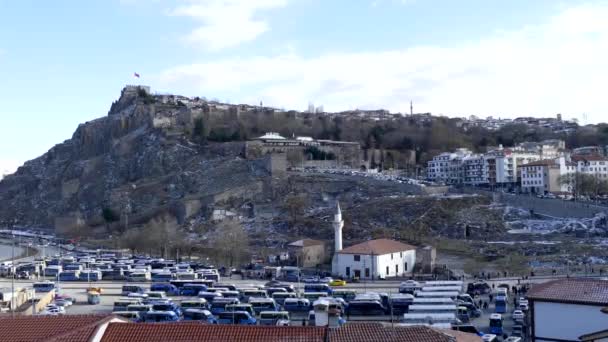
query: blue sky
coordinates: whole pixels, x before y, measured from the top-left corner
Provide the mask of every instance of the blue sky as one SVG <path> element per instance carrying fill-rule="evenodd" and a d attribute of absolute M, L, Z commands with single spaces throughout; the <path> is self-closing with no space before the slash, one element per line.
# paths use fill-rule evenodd
<path fill-rule="evenodd" d="M 608 109 L 603 89 L 608 78 L 608 1 L 490 0 L 188 0 L 115 0 L 67 1 L 0 0 L 0 173 L 13 170 L 25 161 L 43 153 L 55 144 L 69 138 L 79 123 L 104 115 L 124 84 L 137 82 L 150 85 L 155 91 L 202 96 L 238 103 L 264 103 L 278 107 L 304 109 L 310 101 L 329 110 L 364 108 L 386 108 L 393 111 L 406 111 L 412 99 L 416 110 L 451 116 L 492 115 L 497 117 L 548 116 L 561 112 L 566 117 L 587 118 L 588 122 L 602 121 Z M 132 78 L 133 71 L 142 75 L 138 82 Z"/>

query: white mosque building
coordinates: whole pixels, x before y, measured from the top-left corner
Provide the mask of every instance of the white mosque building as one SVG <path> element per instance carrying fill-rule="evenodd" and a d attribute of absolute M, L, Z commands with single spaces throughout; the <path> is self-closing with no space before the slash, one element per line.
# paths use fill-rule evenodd
<path fill-rule="evenodd" d="M 393 240 L 387 239 L 377 239 L 368 241 L 342 249 L 342 231 L 344 224 L 339 204 L 338 202 L 336 213 L 332 224 L 335 232 L 335 249 L 332 264 L 332 274 L 346 278 L 356 277 L 360 279 L 381 279 L 389 277 L 400 277 L 410 275 L 414 267 L 416 260 L 416 247 Z"/>

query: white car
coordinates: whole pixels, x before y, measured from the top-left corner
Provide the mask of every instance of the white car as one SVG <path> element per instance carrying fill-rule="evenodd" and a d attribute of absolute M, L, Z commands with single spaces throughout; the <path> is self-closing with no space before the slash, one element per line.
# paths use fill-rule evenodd
<path fill-rule="evenodd" d="M 520 303 L 519 306 L 519 310 L 524 311 L 528 311 L 529 309 L 529 307 L 527 303 Z"/>
<path fill-rule="evenodd" d="M 59 307 L 51 305 L 48 305 L 44 308 L 46 309 L 42 311 L 41 314 L 52 315 L 65 314 L 65 310 L 63 307 Z"/>
<path fill-rule="evenodd" d="M 320 283 L 324 283 L 327 284 L 333 281 L 333 278 L 329 277 L 324 277 L 319 280 Z"/>
<path fill-rule="evenodd" d="M 54 303 L 56 306 L 61 307 L 69 307 L 69 306 L 73 305 L 72 301 L 71 301 L 67 299 L 56 299 Z"/>
<path fill-rule="evenodd" d="M 512 316 L 513 320 L 516 321 L 523 321 L 523 320 L 525 316 L 524 312 L 521 310 L 514 310 Z"/>

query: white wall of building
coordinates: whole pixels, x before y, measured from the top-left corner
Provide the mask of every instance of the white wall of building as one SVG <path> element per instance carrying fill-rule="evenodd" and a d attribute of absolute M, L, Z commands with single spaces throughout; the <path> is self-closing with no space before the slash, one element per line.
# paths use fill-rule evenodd
<path fill-rule="evenodd" d="M 526 166 L 522 167 L 521 171 L 522 175 L 521 182 L 521 187 L 524 192 L 530 192 L 543 194 L 548 188 L 548 184 L 546 184 L 546 176 L 544 175 L 548 173 L 548 166 L 540 166 Z"/>
<path fill-rule="evenodd" d="M 360 279 L 370 279 L 373 274 L 375 278 L 384 277 L 391 277 L 408 275 L 412 272 L 415 262 L 415 249 L 406 251 L 374 256 L 361 254 L 361 255 L 337 253 L 334 257 L 336 260 L 332 266 L 332 274 L 350 278 L 355 276 L 356 270 L 360 271 Z M 366 276 L 365 269 L 369 269 L 369 276 Z M 359 261 L 355 261 L 355 256 L 359 256 Z M 348 267 L 351 272 L 346 272 Z M 404 269 L 407 264 L 407 270 Z M 387 275 L 387 266 L 389 271 Z"/>
<path fill-rule="evenodd" d="M 608 180 L 608 161 L 589 161 L 587 162 L 583 161 L 579 161 L 576 168 L 578 172 L 598 177 L 601 180 Z"/>
<path fill-rule="evenodd" d="M 582 335 L 595 332 L 608 328 L 608 315 L 601 312 L 602 306 L 596 306 L 568 304 L 534 301 L 534 333 L 537 338 L 536 341 L 546 341 L 537 337 L 541 337 L 552 339 L 557 339 L 579 341 L 578 337 Z"/>

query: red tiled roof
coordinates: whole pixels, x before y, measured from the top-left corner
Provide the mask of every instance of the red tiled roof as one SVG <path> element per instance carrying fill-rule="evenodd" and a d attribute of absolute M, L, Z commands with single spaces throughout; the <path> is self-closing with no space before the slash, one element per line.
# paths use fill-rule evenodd
<path fill-rule="evenodd" d="M 481 337 L 475 334 L 460 331 L 445 329 L 434 329 L 445 334 L 455 337 L 457 342 L 480 342 L 482 341 Z"/>
<path fill-rule="evenodd" d="M 581 161 L 608 161 L 608 158 L 605 157 L 600 155 L 573 155 L 572 157 L 571 155 L 571 160 L 576 162 Z"/>
<path fill-rule="evenodd" d="M 411 250 L 415 250 L 416 247 L 393 240 L 387 239 L 376 239 L 357 244 L 341 250 L 337 253 L 344 254 L 359 254 L 368 255 L 372 254 L 376 255 L 380 255 Z"/>
<path fill-rule="evenodd" d="M 571 279 L 563 279 L 551 281 L 533 286 L 528 293 L 528 298 L 533 300 L 579 304 L 604 305 L 608 305 L 608 280 L 584 279 L 579 279 L 573 278 Z"/>
<path fill-rule="evenodd" d="M 87 341 L 91 335 L 100 324 L 104 323 L 113 318 L 111 315 L 61 315 L 57 316 L 24 316 L 0 318 L 0 341 L 5 342 L 46 341 L 53 341 L 74 342 Z"/>
<path fill-rule="evenodd" d="M 453 337 L 425 326 L 399 327 L 394 327 L 384 326 L 378 323 L 349 323 L 340 328 L 330 330 L 329 340 L 332 342 L 367 342 L 371 341 L 388 342 L 453 342 L 457 340 Z"/>
<path fill-rule="evenodd" d="M 138 341 L 153 342 L 169 341 L 174 342 L 196 341 L 215 342 L 226 342 L 230 341 L 247 342 L 271 342 L 275 341 L 286 342 L 324 342 L 328 330 L 324 327 L 293 327 L 259 326 L 219 325 L 209 325 L 192 322 L 186 323 L 130 323 L 122 324 L 110 323 L 100 342 L 134 342 Z"/>

